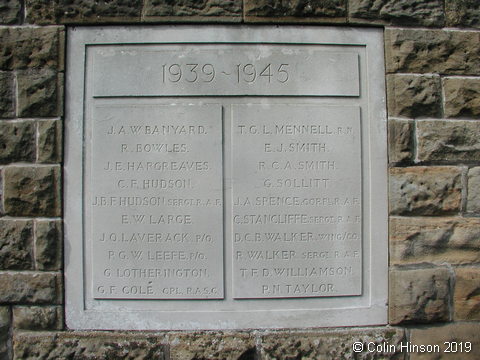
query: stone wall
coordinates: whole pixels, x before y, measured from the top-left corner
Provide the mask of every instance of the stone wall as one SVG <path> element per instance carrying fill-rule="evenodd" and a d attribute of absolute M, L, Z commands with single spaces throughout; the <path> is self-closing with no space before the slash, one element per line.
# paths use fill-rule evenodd
<path fill-rule="evenodd" d="M 480 169 L 480 2 L 475 0 L 115 0 L 3 0 L 0 4 L 0 270 L 0 359 L 373 359 L 476 359 L 480 350 Z M 279 331 L 206 332 L 72 332 L 65 328 L 63 318 L 62 229 L 62 138 L 65 25 L 183 23 L 187 22 L 209 23 L 247 23 L 379 26 L 385 28 L 385 42 L 389 132 L 390 273 L 389 326 L 382 327 Z M 354 354 L 351 346 L 354 341 L 395 344 L 439 344 L 444 348 L 444 341 L 472 341 L 472 352 L 444 354 L 390 351 Z"/>

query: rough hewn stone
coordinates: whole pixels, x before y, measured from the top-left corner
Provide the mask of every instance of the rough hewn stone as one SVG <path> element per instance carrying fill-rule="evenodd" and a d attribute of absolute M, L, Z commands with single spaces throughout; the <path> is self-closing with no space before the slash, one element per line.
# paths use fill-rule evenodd
<path fill-rule="evenodd" d="M 372 343 L 371 347 L 385 343 L 391 344 L 395 346 L 405 340 L 403 330 L 396 328 L 357 328 L 350 330 L 339 330 L 335 331 L 329 330 L 306 332 L 272 332 L 262 336 L 260 344 L 262 359 L 266 360 L 281 359 L 294 359 L 311 360 L 326 359 L 330 360 L 345 359 L 370 359 L 372 354 L 367 351 L 367 344 Z M 403 355 L 398 352 L 375 352 L 375 358 L 388 359 L 403 359 Z M 358 353 L 353 352 L 352 345 L 356 342 L 360 342 L 363 344 L 365 351 Z"/>
<path fill-rule="evenodd" d="M 411 161 L 413 156 L 414 140 L 413 132 L 414 128 L 414 121 L 392 120 L 391 118 L 388 122 L 388 154 L 390 163 L 398 163 Z"/>
<path fill-rule="evenodd" d="M 9 336 L 10 320 L 10 311 L 8 307 L 4 306 L 0 306 L 0 360 L 6 360 L 10 358 L 8 347 Z"/>
<path fill-rule="evenodd" d="M 5 213 L 14 216 L 61 216 L 60 179 L 60 166 L 54 166 L 20 167 L 13 166 L 4 168 L 4 199 Z"/>
<path fill-rule="evenodd" d="M 437 345 L 441 352 L 411 352 L 409 360 L 437 360 L 441 359 L 464 360 L 478 360 L 478 350 L 480 347 L 480 322 L 465 322 L 463 323 L 454 323 L 441 326 L 417 328 L 411 329 L 410 336 L 411 343 L 414 345 Z M 454 342 L 458 345 L 457 349 L 458 353 L 445 353 L 444 351 L 447 347 L 446 342 Z M 470 342 L 472 346 L 470 353 L 465 351 L 460 352 L 460 343 Z"/>
<path fill-rule="evenodd" d="M 457 27 L 469 27 L 480 28 L 480 2 L 477 0 L 446 0 L 445 2 L 447 25 Z"/>
<path fill-rule="evenodd" d="M 445 78 L 443 83 L 444 87 L 445 101 L 445 116 L 452 118 L 480 118 L 480 78 Z"/>
<path fill-rule="evenodd" d="M 470 121 L 456 120 L 452 121 L 430 120 L 421 120 L 417 122 L 417 159 L 420 161 L 477 161 L 480 157 L 480 122 L 476 121 Z"/>
<path fill-rule="evenodd" d="M 61 330 L 63 327 L 63 310 L 61 306 L 15 306 L 13 309 L 13 326 L 15 329 L 28 330 Z"/>
<path fill-rule="evenodd" d="M 60 69 L 64 65 L 59 62 L 60 54 L 62 47 L 59 40 L 60 34 L 63 30 L 59 27 L 6 27 L 0 29 L 0 37 L 2 40 L 2 47 L 0 47 L 0 70 L 12 70 L 32 68 L 42 68 L 47 67 Z"/>
<path fill-rule="evenodd" d="M 441 100 L 441 86 L 440 77 L 436 76 L 400 75 L 387 75 L 387 82 L 388 112 L 390 116 L 401 116 L 410 118 L 427 117 L 440 117 L 442 113 Z"/>
<path fill-rule="evenodd" d="M 390 236 L 390 264 L 410 264 L 427 262 L 436 263 L 464 264 L 480 262 L 480 218 L 447 217 L 391 217 L 389 222 Z"/>
<path fill-rule="evenodd" d="M 57 273 L 36 272 L 0 272 L 0 303 L 38 304 L 54 304 L 59 303 L 60 287 L 60 281 Z"/>
<path fill-rule="evenodd" d="M 44 117 L 61 115 L 60 97 L 61 93 L 60 89 L 62 81 L 54 70 L 47 69 L 39 71 L 33 70 L 19 71 L 17 75 L 18 96 L 17 101 L 17 108 L 18 116 L 25 117 Z"/>
<path fill-rule="evenodd" d="M 443 267 L 438 267 L 434 268 L 412 269 L 397 269 L 395 268 L 390 270 L 389 294 L 389 324 L 424 323 L 442 321 L 448 321 L 450 316 L 449 310 L 450 296 L 451 276 L 449 270 Z"/>
<path fill-rule="evenodd" d="M 182 0 L 173 2 L 168 0 L 146 0 L 143 12 L 143 19 L 149 21 L 175 19 L 188 20 L 235 21 L 241 21 L 242 17 L 242 0 L 203 0 L 199 1 L 189 0 Z"/>
<path fill-rule="evenodd" d="M 4 211 L 3 202 L 4 204 L 3 197 L 4 197 L 3 190 L 3 170 L 4 169 L 0 168 L 0 214 L 4 215 Z"/>
<path fill-rule="evenodd" d="M 24 220 L 0 219 L 0 269 L 12 269 L 25 270 L 32 269 L 33 265 L 33 222 Z"/>
<path fill-rule="evenodd" d="M 368 23 L 376 23 L 408 25 L 442 26 L 444 22 L 443 0 L 432 0 L 428 1 L 422 0 L 354 0 L 350 0 L 349 5 L 349 14 L 352 22 L 359 22 L 359 20 L 363 20 Z"/>
<path fill-rule="evenodd" d="M 454 304 L 454 313 L 455 320 L 480 320 L 480 268 L 476 267 L 470 268 L 459 268 L 455 269 L 456 279 L 455 283 Z"/>
<path fill-rule="evenodd" d="M 295 0 L 291 1 L 285 0 L 245 0 L 244 4 L 245 10 L 245 20 L 248 21 L 281 19 L 290 20 L 297 19 L 301 21 L 315 20 L 322 21 L 344 21 L 346 14 L 346 0 Z"/>
<path fill-rule="evenodd" d="M 182 360 L 207 359 L 211 360 L 232 359 L 254 359 L 256 351 L 254 338 L 251 335 L 238 333 L 233 334 L 223 333 L 192 333 L 186 334 L 178 333 L 178 334 L 169 334 L 170 352 L 171 359 Z"/>
<path fill-rule="evenodd" d="M 62 266 L 62 222 L 59 220 L 36 220 L 35 233 L 35 258 L 36 268 L 40 270 L 60 270 Z"/>
<path fill-rule="evenodd" d="M 21 18 L 21 4 L 20 0 L 3 0 L 0 4 L 0 24 L 16 24 L 20 22 Z"/>
<path fill-rule="evenodd" d="M 162 344 L 163 339 L 152 335 L 122 334 L 115 334 L 98 332 L 86 333 L 65 333 L 39 332 L 35 333 L 29 332 L 17 332 L 14 336 L 14 360 L 40 360 L 61 359 L 84 360 L 102 359 L 115 360 L 166 360 L 166 347 Z"/>
<path fill-rule="evenodd" d="M 480 167 L 475 167 L 468 170 L 468 182 L 467 199 L 467 203 L 466 208 L 467 212 L 476 213 L 480 213 Z"/>
<path fill-rule="evenodd" d="M 15 113 L 14 106 L 14 78 L 12 73 L 8 72 L 0 72 L 0 118 L 8 118 L 13 117 Z M 0 32 L 1 35 L 1 29 Z"/>
<path fill-rule="evenodd" d="M 58 120 L 47 120 L 43 121 L 38 121 L 38 140 L 37 157 L 37 161 L 43 163 L 57 163 L 61 162 L 62 158 L 62 137 L 61 122 Z"/>
<path fill-rule="evenodd" d="M 390 214 L 395 215 L 439 215 L 456 213 L 460 211 L 461 201 L 462 196 L 461 192 L 461 177 L 462 169 L 457 167 L 443 166 L 433 166 L 429 167 L 417 167 L 395 168 L 390 168 L 389 191 L 389 196 Z"/>
<path fill-rule="evenodd" d="M 0 123 L 0 164 L 6 164 L 14 162 L 31 162 L 35 160 L 35 124 L 31 121 L 4 121 Z"/>
<path fill-rule="evenodd" d="M 385 34 L 386 66 L 387 72 L 439 73 L 441 74 L 464 75 L 480 75 L 480 36 L 480 32 L 405 29 L 386 29 Z"/>

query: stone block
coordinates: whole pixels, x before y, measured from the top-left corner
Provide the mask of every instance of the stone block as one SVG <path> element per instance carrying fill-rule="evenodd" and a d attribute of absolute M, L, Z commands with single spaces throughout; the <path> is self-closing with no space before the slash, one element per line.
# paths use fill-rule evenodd
<path fill-rule="evenodd" d="M 62 161 L 62 129 L 60 120 L 45 120 L 38 122 L 38 138 L 37 157 L 37 161 L 43 163 L 58 163 Z"/>
<path fill-rule="evenodd" d="M 480 262 L 480 218 L 447 217 L 391 217 L 389 222 L 390 236 L 390 264 L 411 264 L 428 262 L 433 263 L 467 264 Z"/>
<path fill-rule="evenodd" d="M 480 78 L 445 78 L 443 82 L 445 98 L 445 116 L 451 118 L 467 118 L 480 119 Z"/>
<path fill-rule="evenodd" d="M 450 30 L 452 31 L 434 30 L 400 29 L 385 29 L 385 48 L 386 68 L 387 72 L 420 73 L 433 73 L 457 75 L 480 75 L 480 36 L 480 32 L 462 31 Z"/>
<path fill-rule="evenodd" d="M 391 168 L 389 172 L 389 206 L 391 215 L 441 215 L 458 213 L 461 207 L 462 193 L 461 177 L 462 173 L 462 169 L 458 167 L 442 166 L 432 166 L 430 167 L 419 167 Z"/>
<path fill-rule="evenodd" d="M 164 20 L 193 21 L 221 21 L 240 22 L 242 19 L 242 0 L 204 0 L 200 1 L 188 0 L 182 0 L 173 2 L 168 0 L 146 0 L 143 12 L 143 20 L 148 21 Z"/>
<path fill-rule="evenodd" d="M 2 40 L 2 46 L 0 49 L 0 70 L 13 70 L 33 68 L 46 68 L 62 69 L 63 65 L 59 60 L 62 56 L 63 47 L 60 41 L 63 30 L 61 27 L 4 27 L 0 29 L 0 37 Z"/>
<path fill-rule="evenodd" d="M 350 22 L 380 23 L 387 24 L 410 25 L 441 26 L 444 24 L 444 17 L 443 0 L 437 0 L 428 1 L 418 0 L 350 0 L 349 5 L 349 10 Z"/>
<path fill-rule="evenodd" d="M 33 221 L 19 220 L 0 218 L 0 269 L 8 269 L 27 270 L 33 268 Z"/>
<path fill-rule="evenodd" d="M 5 360 L 10 359 L 9 348 L 9 338 L 10 320 L 11 316 L 10 315 L 10 311 L 9 307 L 5 306 L 0 306 L 0 359 Z"/>
<path fill-rule="evenodd" d="M 103 332 L 93 332 L 89 333 L 81 332 L 70 333 L 66 332 L 16 332 L 13 339 L 14 353 L 13 360 L 63 359 L 88 360 L 92 359 L 153 360 L 167 360 L 167 350 L 163 342 L 163 338 L 153 335 L 135 334 L 115 334 Z"/>
<path fill-rule="evenodd" d="M 0 118 L 7 118 L 14 117 L 15 113 L 14 104 L 14 78 L 11 72 L 0 72 Z M 1 34 L 1 28 L 0 31 Z"/>
<path fill-rule="evenodd" d="M 401 342 L 405 340 L 405 335 L 403 330 L 398 328 L 387 328 L 353 328 L 349 330 L 316 330 L 309 332 L 295 332 L 275 331 L 262 336 L 260 340 L 261 359 L 265 360 L 284 359 L 300 359 L 304 360 L 331 359 L 368 359 L 370 354 L 367 350 L 368 346 L 376 348 L 376 346 L 385 343 L 398 347 Z M 382 359 L 403 359 L 403 355 L 396 351 L 392 352 L 383 351 L 379 352 L 375 352 L 375 356 Z M 356 342 L 362 343 L 364 351 L 357 353 L 353 352 L 352 345 Z"/>
<path fill-rule="evenodd" d="M 452 280 L 449 270 L 444 267 L 437 267 L 433 268 L 402 269 L 394 268 L 390 270 L 389 293 L 389 324 L 426 323 L 442 321 L 448 321 L 450 317 L 450 289 Z"/>
<path fill-rule="evenodd" d="M 0 164 L 7 164 L 15 162 L 31 162 L 35 161 L 35 135 L 36 131 L 34 121 L 2 121 L 0 124 Z"/>
<path fill-rule="evenodd" d="M 346 22 L 346 0 L 310 0 L 312 1 L 300 0 L 289 1 L 283 0 L 245 0 L 244 4 L 245 22 L 262 21 L 276 21 L 280 20 L 308 22 L 309 21 L 337 22 L 339 21 Z"/>
<path fill-rule="evenodd" d="M 60 276 L 56 273 L 38 272 L 0 272 L 0 303 L 29 304 L 56 304 L 60 302 L 61 292 Z"/>
<path fill-rule="evenodd" d="M 387 75 L 387 84 L 388 114 L 391 116 L 398 116 L 410 118 L 429 117 L 440 117 L 442 113 L 441 98 L 441 86 L 440 77 L 436 76 L 400 75 Z"/>
<path fill-rule="evenodd" d="M 388 148 L 389 163 L 395 163 L 408 162 L 413 160 L 414 142 L 414 137 L 413 133 L 414 129 L 414 121 L 395 120 L 391 119 L 388 122 L 388 142 L 389 150 Z"/>
<path fill-rule="evenodd" d="M 452 27 L 465 27 L 480 28 L 480 2 L 477 0 L 446 0 L 445 3 L 447 26 Z"/>
<path fill-rule="evenodd" d="M 480 157 L 480 122 L 474 120 L 472 121 L 455 120 L 451 121 L 435 120 L 421 120 L 417 122 L 417 129 L 416 133 L 417 139 L 417 160 L 422 161 L 477 161 Z"/>
<path fill-rule="evenodd" d="M 466 209 L 469 213 L 480 213 L 480 167 L 476 167 L 469 169 L 468 174 L 467 204 Z"/>
<path fill-rule="evenodd" d="M 17 76 L 18 97 L 17 100 L 17 115 L 21 117 L 42 117 L 57 116 L 61 115 L 62 79 L 56 71 L 48 69 L 43 70 L 36 70 L 18 71 Z"/>
<path fill-rule="evenodd" d="M 61 200 L 60 191 L 61 183 L 59 166 L 40 166 L 30 167 L 22 166 L 20 167 L 14 166 L 4 168 L 4 210 L 6 214 L 14 216 L 41 216 L 48 217 L 61 215 Z"/>
<path fill-rule="evenodd" d="M 469 268 L 456 268 L 455 271 L 456 277 L 454 297 L 454 316 L 455 320 L 480 320 L 480 268 L 476 267 Z"/>
<path fill-rule="evenodd" d="M 480 349 L 480 322 L 465 322 L 463 323 L 453 323 L 441 326 L 417 328 L 410 329 L 410 340 L 413 345 L 436 345 L 441 350 L 438 352 L 412 352 L 410 355 L 410 360 L 436 360 L 440 359 L 463 360 L 478 360 L 478 349 Z M 444 353 L 447 346 L 444 342 L 454 342 L 458 344 L 457 353 Z M 459 343 L 470 342 L 472 347 L 468 353 L 463 347 L 464 351 L 460 352 Z"/>
<path fill-rule="evenodd" d="M 0 24 L 18 24 L 21 20 L 21 4 L 20 0 L 3 0 L 0 4 Z"/>
<path fill-rule="evenodd" d="M 246 334 L 237 333 L 233 334 L 225 333 L 193 333 L 187 334 L 177 333 L 169 334 L 170 352 L 171 359 L 182 360 L 205 359 L 213 360 L 230 359 L 254 359 L 256 352 L 255 340 L 253 336 Z"/>
<path fill-rule="evenodd" d="M 14 329 L 19 330 L 61 330 L 63 327 L 63 310 L 61 306 L 15 306 L 13 309 L 13 325 Z"/>
<path fill-rule="evenodd" d="M 60 270 L 62 267 L 62 222 L 59 220 L 36 220 L 35 233 L 35 258 L 36 268 L 39 270 Z"/>

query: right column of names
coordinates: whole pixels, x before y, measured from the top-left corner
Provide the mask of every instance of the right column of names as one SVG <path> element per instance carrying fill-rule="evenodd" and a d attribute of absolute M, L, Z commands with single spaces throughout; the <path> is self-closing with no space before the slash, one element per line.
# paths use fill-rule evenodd
<path fill-rule="evenodd" d="M 360 295 L 362 291 L 362 193 L 360 109 L 354 106 L 273 105 L 232 105 L 232 112 L 232 178 L 233 266 L 234 298 L 274 298 L 344 296 Z"/>

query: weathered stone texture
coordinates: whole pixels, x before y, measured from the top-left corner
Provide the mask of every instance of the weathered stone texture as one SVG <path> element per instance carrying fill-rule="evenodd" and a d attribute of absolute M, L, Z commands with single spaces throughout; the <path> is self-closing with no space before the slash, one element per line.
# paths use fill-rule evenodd
<path fill-rule="evenodd" d="M 387 72 L 436 73 L 442 74 L 461 75 L 480 75 L 480 36 L 480 32 L 403 29 L 385 29 L 386 68 Z"/>
<path fill-rule="evenodd" d="M 441 82 L 439 77 L 435 76 L 399 75 L 387 75 L 387 82 L 388 114 L 391 116 L 399 116 L 411 118 L 426 117 L 440 117 L 442 113 L 441 100 Z"/>
<path fill-rule="evenodd" d="M 390 120 L 388 122 L 388 154 L 390 163 L 398 163 L 411 161 L 413 156 L 414 140 L 413 132 L 414 128 L 414 121 Z"/>
<path fill-rule="evenodd" d="M 480 167 L 475 167 L 470 169 L 469 168 L 468 177 L 467 204 L 466 208 L 467 212 L 476 213 L 480 213 Z"/>
<path fill-rule="evenodd" d="M 0 306 L 0 360 L 6 360 L 10 358 L 8 347 L 9 336 L 10 320 L 10 311 L 8 307 L 4 306 Z"/>
<path fill-rule="evenodd" d="M 57 273 L 36 272 L 0 272 L 0 303 L 40 304 L 55 304 L 59 303 L 60 289 L 60 281 Z"/>
<path fill-rule="evenodd" d="M 0 164 L 6 164 L 14 162 L 31 162 L 35 160 L 35 124 L 31 121 L 4 121 L 0 123 Z"/>
<path fill-rule="evenodd" d="M 62 80 L 54 70 L 44 69 L 46 70 L 34 71 L 30 70 L 18 72 L 17 77 L 18 94 L 17 105 L 18 116 L 25 117 L 44 117 L 61 115 L 61 84 Z"/>
<path fill-rule="evenodd" d="M 352 22 L 357 22 L 362 19 L 367 23 L 375 23 L 377 22 L 390 24 L 411 25 L 440 26 L 444 25 L 444 18 L 443 1 L 439 0 L 432 0 L 428 1 L 422 0 L 354 0 L 350 0 L 349 5 L 349 14 Z"/>
<path fill-rule="evenodd" d="M 254 338 L 251 335 L 238 333 L 233 334 L 223 333 L 194 333 L 184 334 L 180 333 L 176 334 L 169 334 L 170 352 L 171 359 L 182 360 L 205 359 L 213 360 L 228 359 L 253 359 L 256 351 Z"/>
<path fill-rule="evenodd" d="M 33 265 L 33 222 L 24 220 L 0 219 L 0 269 L 24 269 L 22 270 L 32 269 Z"/>
<path fill-rule="evenodd" d="M 417 122 L 417 157 L 419 161 L 477 161 L 480 157 L 480 122 L 476 121 L 469 121 L 457 120 L 451 121 L 431 120 L 421 120 Z"/>
<path fill-rule="evenodd" d="M 452 118 L 480 118 L 480 78 L 445 78 L 443 83 L 444 87 L 445 101 L 445 116 Z"/>
<path fill-rule="evenodd" d="M 432 167 L 421 167 L 391 168 L 389 182 L 389 202 L 391 215 L 439 215 L 456 213 L 460 211 L 462 194 L 461 187 L 461 168 L 456 167 L 442 166 Z"/>
<path fill-rule="evenodd" d="M 165 345 L 162 344 L 162 338 L 158 338 L 154 336 L 131 334 L 133 335 L 112 334 L 99 332 L 85 333 L 62 333 L 40 332 L 36 333 L 28 332 L 17 332 L 14 337 L 14 360 L 39 360 L 62 359 L 85 360 L 101 359 L 116 360 L 167 360 Z"/>
<path fill-rule="evenodd" d="M 283 18 L 314 19 L 341 18 L 346 16 L 346 0 L 296 0 L 292 1 L 284 0 L 245 0 L 245 16 L 247 21 L 255 20 L 256 17 L 261 18 Z"/>
<path fill-rule="evenodd" d="M 459 268 L 455 269 L 456 277 L 454 299 L 454 313 L 455 320 L 480 320 L 480 268 L 475 268 Z"/>
<path fill-rule="evenodd" d="M 434 268 L 414 269 L 390 269 L 389 296 L 389 324 L 424 323 L 443 321 L 448 321 L 450 316 L 449 308 L 450 296 L 451 277 L 448 268 L 438 267 Z"/>
<path fill-rule="evenodd" d="M 42 68 L 47 67 L 60 69 L 63 65 L 59 60 L 63 48 L 61 43 L 60 43 L 62 28 L 58 27 L 43 27 L 39 28 L 29 27 L 5 27 L 0 29 L 0 37 L 2 40 L 2 47 L 0 47 L 0 70 L 12 70 L 32 68 Z"/>
<path fill-rule="evenodd" d="M 36 248 L 35 256 L 36 268 L 39 270 L 60 270 L 62 266 L 62 222 L 59 220 L 36 220 L 35 235 L 35 250 Z"/>
<path fill-rule="evenodd" d="M 445 2 L 447 25 L 457 27 L 469 27 L 480 28 L 480 2 L 477 0 L 446 0 Z"/>
<path fill-rule="evenodd" d="M 466 264 L 480 262 L 480 218 L 447 217 L 391 217 L 389 222 L 390 236 L 390 264 L 409 264 L 429 262 L 434 263 Z"/>
<path fill-rule="evenodd" d="M 13 309 L 13 326 L 15 329 L 28 330 L 61 330 L 63 327 L 63 310 L 61 306 L 15 306 Z"/>
<path fill-rule="evenodd" d="M 15 113 L 14 104 L 14 78 L 12 73 L 8 72 L 0 72 L 0 118 L 6 118 L 13 117 Z"/>
<path fill-rule="evenodd" d="M 0 3 L 0 24 L 16 24 L 20 22 L 21 18 L 21 4 L 20 0 L 2 0 Z"/>
<path fill-rule="evenodd" d="M 12 166 L 4 168 L 4 199 L 5 213 L 14 216 L 61 216 L 60 180 L 60 166 L 20 167 Z"/>
<path fill-rule="evenodd" d="M 61 162 L 62 158 L 62 135 L 61 122 L 58 120 L 47 120 L 43 121 L 38 121 L 38 140 L 37 157 L 37 161 L 43 163 L 57 163 Z"/>
<path fill-rule="evenodd" d="M 172 1 L 166 0 L 146 0 L 144 8 L 144 19 L 148 21 L 150 17 L 159 17 L 160 19 L 164 17 L 171 18 L 175 18 L 176 17 L 186 19 L 189 17 L 193 17 L 197 20 L 202 18 L 215 20 L 219 18 L 230 18 L 231 21 L 240 21 L 242 14 L 242 0 L 203 0 L 199 1 L 189 0 Z"/>
<path fill-rule="evenodd" d="M 409 360 L 437 360 L 441 359 L 462 360 L 478 360 L 478 349 L 480 349 L 480 322 L 465 322 L 463 323 L 455 323 L 439 326 L 424 328 L 411 329 L 410 335 L 410 339 L 413 345 L 438 345 L 441 350 L 441 353 L 435 352 L 411 352 Z M 456 353 L 444 353 L 443 350 L 447 348 L 445 342 L 455 342 L 459 345 L 459 342 L 470 342 L 473 349 L 469 352 L 464 351 Z"/>
<path fill-rule="evenodd" d="M 363 329 L 358 329 L 334 331 L 329 330 L 298 333 L 300 332 L 271 332 L 261 337 L 260 347 L 261 349 L 261 359 L 265 360 L 284 359 L 293 359 L 312 360 L 323 359 L 327 360 L 348 359 L 370 359 L 371 354 L 366 351 L 359 353 L 354 353 L 351 345 L 355 342 L 359 342 L 363 343 L 365 350 L 369 342 L 378 345 L 385 342 L 395 346 L 405 340 L 403 330 L 395 328 L 369 328 Z M 374 354 L 382 359 L 403 359 L 403 355 L 398 352 L 379 352 Z"/>

